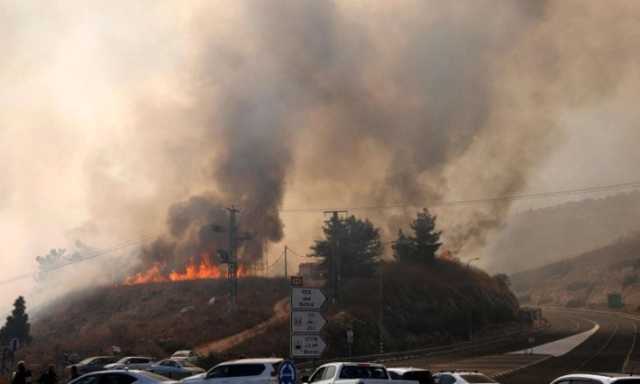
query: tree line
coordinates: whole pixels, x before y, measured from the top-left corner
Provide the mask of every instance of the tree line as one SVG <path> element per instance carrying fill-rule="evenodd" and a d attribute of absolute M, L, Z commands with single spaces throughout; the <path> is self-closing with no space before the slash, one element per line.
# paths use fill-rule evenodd
<path fill-rule="evenodd" d="M 344 218 L 334 214 L 323 226 L 324 239 L 316 240 L 311 247 L 312 256 L 320 259 L 320 268 L 329 271 L 334 260 L 339 263 L 340 275 L 346 278 L 353 277 L 367 277 L 375 274 L 377 265 L 381 260 L 384 252 L 384 244 L 381 238 L 381 230 L 367 219 L 361 219 L 351 215 Z M 392 243 L 393 256 L 396 261 L 404 263 L 429 264 L 435 261 L 439 250 L 442 245 L 441 238 L 441 231 L 436 230 L 436 216 L 432 215 L 427 209 L 422 209 L 412 221 L 407 232 L 400 229 L 396 238 Z"/>

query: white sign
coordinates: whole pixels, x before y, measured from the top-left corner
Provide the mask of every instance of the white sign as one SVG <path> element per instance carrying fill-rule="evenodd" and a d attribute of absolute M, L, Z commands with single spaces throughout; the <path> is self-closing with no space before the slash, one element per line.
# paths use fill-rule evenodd
<path fill-rule="evenodd" d="M 319 312 L 307 311 L 294 311 L 291 313 L 292 329 L 294 333 L 316 333 L 320 332 L 327 322 L 323 316 Z"/>
<path fill-rule="evenodd" d="M 320 289 L 312 288 L 292 288 L 292 310 L 319 310 L 327 299 Z"/>
<path fill-rule="evenodd" d="M 292 340 L 292 355 L 295 357 L 317 357 L 321 356 L 326 347 L 324 340 L 318 335 L 293 335 Z"/>

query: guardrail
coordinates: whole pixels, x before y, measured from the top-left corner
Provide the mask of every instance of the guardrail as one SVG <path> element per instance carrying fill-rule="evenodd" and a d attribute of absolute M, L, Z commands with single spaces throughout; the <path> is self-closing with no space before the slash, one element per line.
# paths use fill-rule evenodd
<path fill-rule="evenodd" d="M 425 348 L 379 354 L 374 354 L 318 360 L 297 364 L 298 368 L 302 370 L 311 369 L 320 365 L 328 363 L 341 361 L 360 362 L 371 362 L 384 363 L 428 357 L 434 357 L 459 352 L 469 352 L 473 350 L 502 342 L 506 340 L 510 340 L 518 336 L 526 336 L 536 334 L 547 328 L 548 325 L 538 327 L 522 329 L 521 326 L 517 329 L 503 333 L 500 336 L 492 335 L 469 341 L 441 346 L 434 346 Z"/>

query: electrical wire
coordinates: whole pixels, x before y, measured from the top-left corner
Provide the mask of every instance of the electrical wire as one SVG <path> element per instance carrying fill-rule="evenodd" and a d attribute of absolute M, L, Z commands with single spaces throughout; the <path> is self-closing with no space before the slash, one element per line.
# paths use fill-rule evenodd
<path fill-rule="evenodd" d="M 478 204 L 526 200 L 536 200 L 552 198 L 564 196 L 591 194 L 606 192 L 618 192 L 628 190 L 640 189 L 640 181 L 631 182 L 583 188 L 541 192 L 535 193 L 509 195 L 460 200 L 444 201 L 437 203 L 423 205 L 402 203 L 387 205 L 358 206 L 335 208 L 285 208 L 279 211 L 281 213 L 312 213 L 332 211 L 363 211 L 386 210 L 413 208 L 437 208 Z"/>

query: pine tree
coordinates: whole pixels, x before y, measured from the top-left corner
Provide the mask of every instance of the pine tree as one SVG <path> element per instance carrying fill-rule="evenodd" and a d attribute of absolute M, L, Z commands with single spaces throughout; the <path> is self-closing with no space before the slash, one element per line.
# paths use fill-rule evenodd
<path fill-rule="evenodd" d="M 340 263 L 339 268 L 341 276 L 345 278 L 360 276 L 370 276 L 375 273 L 377 263 L 382 254 L 383 248 L 380 236 L 380 231 L 368 220 L 362 220 L 352 216 L 345 218 L 334 216 L 328 220 L 323 228 L 325 239 L 316 241 L 311 248 L 314 256 L 322 258 L 321 264 L 326 270 L 330 270 L 331 260 L 335 256 Z"/>
<path fill-rule="evenodd" d="M 22 345 L 31 341 L 30 332 L 30 326 L 28 314 L 26 312 L 26 303 L 23 297 L 21 296 L 15 300 L 13 309 L 11 315 L 6 318 L 6 323 L 0 330 L 0 340 L 3 344 L 7 344 L 14 339 L 18 339 Z"/>
<path fill-rule="evenodd" d="M 436 216 L 433 216 L 426 208 L 423 211 L 418 213 L 415 220 L 411 223 L 410 227 L 413 234 L 407 237 L 401 230 L 397 239 L 393 247 L 395 257 L 398 261 L 407 262 L 429 263 L 435 260 L 437 252 L 443 243 L 440 242 L 441 232 L 436 230 Z"/>

